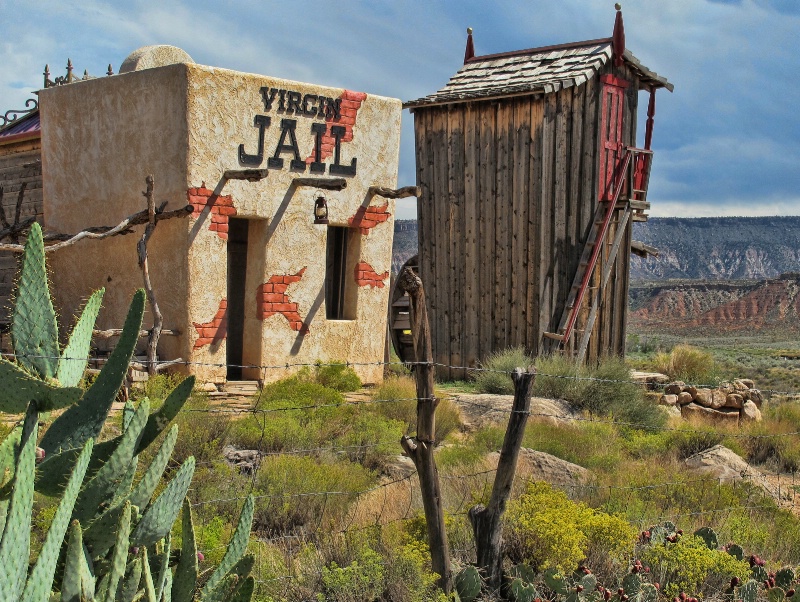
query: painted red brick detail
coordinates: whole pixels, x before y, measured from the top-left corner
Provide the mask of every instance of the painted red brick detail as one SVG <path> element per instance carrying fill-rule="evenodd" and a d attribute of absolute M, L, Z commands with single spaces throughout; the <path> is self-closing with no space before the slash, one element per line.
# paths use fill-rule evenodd
<path fill-rule="evenodd" d="M 366 235 L 370 232 L 368 231 L 381 223 L 385 222 L 392 216 L 388 210 L 389 205 L 388 202 L 380 206 L 360 206 L 354 216 L 348 219 L 349 225 L 360 228 L 361 234 Z"/>
<path fill-rule="evenodd" d="M 359 262 L 355 267 L 355 278 L 358 286 L 368 286 L 382 288 L 385 286 L 384 282 L 389 276 L 389 271 L 386 271 L 382 274 L 378 274 L 369 263 L 363 262 Z"/>
<path fill-rule="evenodd" d="M 193 345 L 195 350 L 207 345 L 215 344 L 227 337 L 227 299 L 222 299 L 220 303 L 219 308 L 213 319 L 209 322 L 203 323 L 194 322 L 193 324 L 198 333 L 198 338 Z"/>
<path fill-rule="evenodd" d="M 357 113 L 362 103 L 367 97 L 366 93 L 346 90 L 341 94 L 340 115 L 338 118 L 329 117 L 324 120 L 329 124 L 344 126 L 346 130 L 341 142 L 350 142 L 353 138 L 353 127 L 356 125 Z M 328 158 L 333 155 L 334 147 L 334 138 L 329 129 L 322 137 L 321 142 L 321 156 L 320 161 L 324 161 Z M 306 163 L 310 163 L 314 161 L 314 153 L 306 159 Z"/>
<path fill-rule="evenodd" d="M 300 281 L 306 269 L 306 266 L 294 275 L 274 275 L 265 283 L 258 287 L 256 297 L 258 319 L 264 320 L 275 314 L 281 314 L 286 318 L 292 330 L 299 331 L 304 333 L 308 332 L 308 327 L 304 324 L 298 311 L 299 307 L 298 303 L 292 301 L 286 292 L 290 284 Z"/>
<path fill-rule="evenodd" d="M 211 219 L 209 229 L 216 232 L 218 236 L 224 240 L 228 240 L 228 223 L 229 217 L 237 215 L 237 211 L 233 204 L 233 200 L 231 196 L 221 196 L 217 195 L 211 190 L 206 188 L 204 183 L 198 188 L 189 188 L 187 192 L 188 201 L 194 208 L 192 215 L 194 218 L 198 218 L 206 208 L 210 209 L 209 215 Z"/>

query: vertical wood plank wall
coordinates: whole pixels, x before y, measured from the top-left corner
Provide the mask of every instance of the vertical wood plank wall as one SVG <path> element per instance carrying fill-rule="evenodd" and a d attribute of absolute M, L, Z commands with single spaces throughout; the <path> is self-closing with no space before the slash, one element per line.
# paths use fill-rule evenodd
<path fill-rule="evenodd" d="M 474 366 L 493 352 L 520 345 L 533 355 L 545 352 L 542 333 L 557 328 L 597 204 L 599 131 L 599 76 L 582 85 L 551 94 L 416 108 L 414 112 L 418 184 L 423 190 L 418 202 L 420 274 L 426 289 L 435 361 L 446 366 Z M 604 354 L 624 354 L 631 231 L 629 222 L 596 320 L 587 355 L 588 361 L 595 361 Z M 613 71 L 632 83 L 626 91 L 623 141 L 635 147 L 638 80 L 625 68 Z M 442 378 L 464 378 L 466 371 L 447 367 L 438 369 Z M 606 247 L 597 271 L 598 275 L 608 260 Z M 586 319 L 584 311 L 576 327 L 582 329 Z"/>
<path fill-rule="evenodd" d="M 19 191 L 22 184 L 27 184 L 22 203 L 20 221 L 24 220 L 32 215 L 36 215 L 39 223 L 43 223 L 41 152 L 39 139 L 31 141 L 23 142 L 4 147 L 0 146 L 0 185 L 5 189 L 2 202 L 6 218 L 10 224 L 14 222 L 15 209 Z M 8 322 L 10 318 L 10 302 L 16 276 L 18 253 L 0 252 L 0 324 Z"/>

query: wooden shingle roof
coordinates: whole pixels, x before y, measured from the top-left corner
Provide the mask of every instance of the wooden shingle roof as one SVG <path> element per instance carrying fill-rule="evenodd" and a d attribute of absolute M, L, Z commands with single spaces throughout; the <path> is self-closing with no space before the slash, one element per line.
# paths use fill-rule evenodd
<path fill-rule="evenodd" d="M 613 57 L 612 37 L 596 40 L 474 57 L 469 59 L 444 87 L 431 95 L 404 103 L 405 109 L 430 105 L 449 104 L 474 100 L 530 94 L 550 93 L 573 86 L 579 86 L 595 75 Z M 644 84 L 658 88 L 664 87 L 671 91 L 674 86 L 661 76 L 643 66 L 633 54 L 625 49 L 623 57 L 628 66 L 638 72 Z"/>

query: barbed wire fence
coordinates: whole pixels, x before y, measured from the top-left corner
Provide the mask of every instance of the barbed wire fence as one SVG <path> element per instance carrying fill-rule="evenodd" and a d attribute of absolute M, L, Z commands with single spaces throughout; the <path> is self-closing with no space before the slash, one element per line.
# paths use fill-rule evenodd
<path fill-rule="evenodd" d="M 260 492 L 258 476 L 271 458 L 281 456 L 304 456 L 313 458 L 387 448 L 385 442 L 344 445 L 324 445 L 262 451 L 270 415 L 292 412 L 308 412 L 346 406 L 362 407 L 418 401 L 417 397 L 348 399 L 339 402 L 302 404 L 272 407 L 263 394 L 272 370 L 283 375 L 297 369 L 342 366 L 356 368 L 362 366 L 414 368 L 417 362 L 291 362 L 269 365 L 239 365 L 186 361 L 178 364 L 187 367 L 226 367 L 257 369 L 261 375 L 261 385 L 248 407 L 184 407 L 180 413 L 216 415 L 233 419 L 250 416 L 257 420 L 261 430 L 256 450 L 257 458 L 250 472 L 246 490 L 214 498 L 192 500 L 204 528 L 217 515 L 216 508 L 240 506 L 249 494 L 254 494 L 257 511 L 267 515 L 272 508 L 317 501 L 312 506 L 313 515 L 291 533 L 261 533 L 256 523 L 256 582 L 267 588 L 290 588 L 309 575 L 308 566 L 302 569 L 288 557 L 306 544 L 316 544 L 330 536 L 346 537 L 359 532 L 385 529 L 394 524 L 420 520 L 421 497 L 414 470 L 398 478 L 384 478 L 374 486 L 354 490 L 340 489 L 298 491 Z M 767 476 L 755 467 L 748 464 L 749 471 L 733 479 L 706 477 L 650 483 L 635 486 L 594 483 L 567 483 L 554 485 L 573 499 L 620 514 L 641 529 L 666 521 L 696 521 L 708 518 L 723 526 L 733 517 L 763 515 L 800 511 L 794 495 L 800 491 L 795 473 Z M 451 502 L 447 510 L 448 516 L 465 520 L 469 509 L 476 501 L 488 498 L 495 468 L 488 468 L 472 472 L 440 474 L 444 494 Z M 692 426 L 656 426 L 594 415 L 565 415 L 530 410 L 529 418 L 551 420 L 563 425 L 594 423 L 629 429 L 709 435 L 718 434 L 717 430 Z M 644 383 L 640 380 L 600 378 L 577 374 L 551 374 L 537 371 L 537 377 L 642 386 L 661 391 L 668 383 Z M 697 509 L 670 507 L 670 495 L 637 496 L 631 494 L 671 489 L 672 497 L 702 500 L 709 506 Z M 746 440 L 796 438 L 800 431 L 765 433 L 725 432 L 723 437 Z M 451 552 L 463 562 L 469 562 L 475 551 L 473 539 L 465 537 L 454 545 Z M 464 370 L 468 374 L 491 372 L 509 374 L 505 371 L 482 367 L 454 366 L 432 363 L 436 367 Z M 800 399 L 800 391 L 760 390 L 767 398 Z M 510 415 L 514 410 L 490 406 L 461 398 L 459 403 Z M 515 479 L 515 487 L 519 492 L 532 480 L 520 472 Z M 337 528 L 331 529 L 332 505 L 338 509 Z M 213 469 L 219 462 L 209 461 L 196 464 Z M 224 544 L 203 551 L 209 554 L 224 549 Z M 715 383 L 686 383 L 711 388 L 720 385 Z M 678 493 L 682 490 L 696 490 L 693 496 Z M 285 557 L 281 560 L 274 558 L 276 548 Z M 344 500 L 343 511 L 333 500 Z M 311 573 L 321 576 L 321 566 Z M 726 503 L 733 496 L 737 503 Z M 189 495 L 198 493 L 194 486 Z"/>

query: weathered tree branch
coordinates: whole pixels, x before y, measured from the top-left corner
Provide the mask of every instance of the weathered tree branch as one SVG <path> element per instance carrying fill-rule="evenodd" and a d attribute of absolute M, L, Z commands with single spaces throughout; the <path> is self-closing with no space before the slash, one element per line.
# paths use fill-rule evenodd
<path fill-rule="evenodd" d="M 14 242 L 19 243 L 19 233 L 23 230 L 31 225 L 36 219 L 35 215 L 28 218 L 20 224 L 21 209 L 25 193 L 27 186 L 27 182 L 22 182 L 19 190 L 15 208 L 15 215 L 13 224 L 9 223 L 6 217 L 3 203 L 4 189 L 0 185 L 0 223 L 4 227 L 0 234 L 0 240 L 9 237 L 13 237 Z"/>
<path fill-rule="evenodd" d="M 434 457 L 435 433 L 435 412 L 438 402 L 434 394 L 434 370 L 429 323 L 427 313 L 424 290 L 420 278 L 409 268 L 405 268 L 398 278 L 397 286 L 408 293 L 410 298 L 410 319 L 416 363 L 414 372 L 417 396 L 417 433 L 415 441 L 408 437 L 401 438 L 401 446 L 414 463 L 418 474 L 426 521 L 433 571 L 439 575 L 438 583 L 442 590 L 449 594 L 452 586 L 449 547 L 445 528 L 439 477 Z"/>
<path fill-rule="evenodd" d="M 222 177 L 226 180 L 245 180 L 251 182 L 256 182 L 268 176 L 268 169 L 242 169 L 240 170 L 225 170 Z"/>
<path fill-rule="evenodd" d="M 292 183 L 296 186 L 308 186 L 328 190 L 340 191 L 347 187 L 347 181 L 345 178 L 327 177 L 322 177 L 318 178 L 312 177 L 295 177 Z"/>
<path fill-rule="evenodd" d="M 149 174 L 146 178 L 146 190 L 143 194 L 147 200 L 148 223 L 142 236 L 137 246 L 138 262 L 143 274 L 144 286 L 153 314 L 153 326 L 149 333 L 147 355 L 148 362 L 147 371 L 150 376 L 156 375 L 158 371 L 156 363 L 157 346 L 163 325 L 163 318 L 158 305 L 150 279 L 147 252 L 147 244 L 156 226 L 156 210 L 153 192 L 154 186 L 154 178 Z"/>
<path fill-rule="evenodd" d="M 133 226 L 149 223 L 148 210 L 143 210 L 126 218 L 116 226 L 110 227 L 106 226 L 92 227 L 73 235 L 63 234 L 48 234 L 44 236 L 45 241 L 57 240 L 64 241 L 45 247 L 45 252 L 51 252 L 71 245 L 86 238 L 97 240 L 117 235 L 122 235 L 130 233 Z M 185 217 L 191 214 L 194 209 L 190 204 L 179 209 L 171 211 L 156 213 L 155 218 L 156 222 L 167 219 Z M 0 251 L 23 252 L 25 246 L 18 244 L 0 244 Z"/>
<path fill-rule="evenodd" d="M 93 338 L 106 339 L 122 335 L 122 329 L 107 329 L 103 330 L 95 329 L 93 332 Z M 162 329 L 161 334 L 163 336 L 179 336 L 182 334 L 180 330 L 172 329 Z M 139 337 L 140 338 L 150 337 L 150 330 L 140 330 Z"/>
<path fill-rule="evenodd" d="M 186 364 L 185 360 L 181 358 L 177 358 L 177 359 L 161 362 L 154 364 L 148 361 L 146 365 L 142 363 L 134 361 L 130 362 L 130 368 L 143 372 L 147 372 L 150 376 L 150 368 L 154 366 L 157 372 L 172 366 Z"/>
<path fill-rule="evenodd" d="M 490 588 L 497 589 L 502 585 L 502 560 L 503 556 L 501 532 L 501 521 L 512 487 L 518 458 L 530 409 L 531 389 L 536 373 L 532 365 L 527 371 L 517 368 L 512 375 L 515 393 L 512 409 L 501 450 L 491 497 L 488 508 L 479 504 L 470 509 L 468 515 L 473 528 L 477 550 L 477 564 L 487 580 Z"/>
<path fill-rule="evenodd" d="M 393 189 L 375 186 L 371 186 L 369 189 L 369 194 L 391 199 L 396 199 L 410 197 L 419 197 L 421 194 L 421 188 L 417 186 L 409 186 L 397 189 Z"/>

